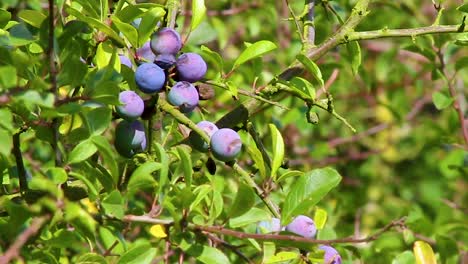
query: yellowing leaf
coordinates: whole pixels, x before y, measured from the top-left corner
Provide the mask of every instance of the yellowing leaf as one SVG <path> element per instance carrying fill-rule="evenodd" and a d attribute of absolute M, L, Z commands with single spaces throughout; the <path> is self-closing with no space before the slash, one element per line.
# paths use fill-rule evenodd
<path fill-rule="evenodd" d="M 159 224 L 157 225 L 153 225 L 150 229 L 150 233 L 155 237 L 159 238 L 163 238 L 167 237 L 167 234 L 165 233 L 165 229 L 163 225 L 159 225 Z"/>
<path fill-rule="evenodd" d="M 82 199 L 81 202 L 85 207 L 87 212 L 91 214 L 97 214 L 98 212 L 98 210 L 96 206 L 95 207 L 95 203 L 90 201 L 89 198 L 84 198 L 86 199 Z"/>
<path fill-rule="evenodd" d="M 437 264 L 435 255 L 430 245 L 423 241 L 417 241 L 414 243 L 413 250 L 416 259 L 416 263 L 419 264 Z"/>

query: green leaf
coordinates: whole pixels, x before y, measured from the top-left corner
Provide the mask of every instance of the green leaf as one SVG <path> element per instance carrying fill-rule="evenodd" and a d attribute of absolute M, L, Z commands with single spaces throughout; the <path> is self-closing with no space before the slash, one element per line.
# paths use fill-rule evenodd
<path fill-rule="evenodd" d="M 324 85 L 324 81 L 319 67 L 313 61 L 303 54 L 298 54 L 296 58 L 301 62 L 304 66 L 314 77 L 320 84 L 322 88 Z"/>
<path fill-rule="evenodd" d="M 155 26 L 160 19 L 160 18 L 164 16 L 166 12 L 163 8 L 159 7 L 155 7 L 155 8 L 150 9 L 146 12 L 143 14 L 142 19 L 138 28 L 139 41 L 138 42 L 138 47 L 141 47 L 150 37 L 155 30 Z"/>
<path fill-rule="evenodd" d="M 82 255 L 81 255 L 76 259 L 74 263 L 79 264 L 107 264 L 107 263 L 106 259 L 102 256 L 95 253 L 86 253 Z"/>
<path fill-rule="evenodd" d="M 7 25 L 11 18 L 11 13 L 9 11 L 0 8 L 0 28 L 4 28 Z"/>
<path fill-rule="evenodd" d="M 337 171 L 331 168 L 323 168 L 321 169 L 316 169 L 306 173 L 304 176 L 299 178 L 292 186 L 285 199 L 282 212 L 282 225 L 287 225 L 290 221 L 292 217 L 307 212 L 310 208 L 314 206 L 332 189 L 338 185 L 341 180 L 341 177 Z"/>
<path fill-rule="evenodd" d="M 12 134 L 0 128 L 0 154 L 2 154 L 5 156 L 9 156 L 10 153 L 13 146 Z"/>
<path fill-rule="evenodd" d="M 66 169 L 55 167 L 51 168 L 49 168 L 46 173 L 49 178 L 56 184 L 61 184 L 66 182 L 68 178 L 68 176 L 65 170 Z"/>
<path fill-rule="evenodd" d="M 109 2 L 106 0 L 100 0 L 100 19 L 101 21 L 105 21 L 108 17 L 109 6 L 108 5 Z"/>
<path fill-rule="evenodd" d="M 201 185 L 195 188 L 194 192 L 196 195 L 195 199 L 193 201 L 190 205 L 189 210 L 192 211 L 193 209 L 194 208 L 200 204 L 200 203 L 210 192 L 212 188 L 210 185 L 204 184 L 205 185 Z"/>
<path fill-rule="evenodd" d="M 180 159 L 180 165 L 182 168 L 184 174 L 185 182 L 187 187 L 190 187 L 192 183 L 192 177 L 193 173 L 192 164 L 192 160 L 190 159 L 190 155 L 185 148 L 181 147 L 177 147 L 177 151 Z"/>
<path fill-rule="evenodd" d="M 229 260 L 219 249 L 212 247 L 201 245 L 190 243 L 184 241 L 180 246 L 184 252 L 191 256 L 195 258 L 202 263 L 209 264 L 227 264 L 231 263 Z"/>
<path fill-rule="evenodd" d="M 156 143 L 157 152 L 160 159 L 161 168 L 160 169 L 160 177 L 158 182 L 159 184 L 159 189 L 157 195 L 158 195 L 161 203 L 165 193 L 165 188 L 168 181 L 168 177 L 169 169 L 168 171 L 169 165 L 169 161 L 170 163 L 169 157 L 164 148 L 160 143 Z"/>
<path fill-rule="evenodd" d="M 82 174 L 74 172 L 70 172 L 70 175 L 84 183 L 86 185 L 90 200 L 95 200 L 97 197 L 99 193 L 99 192 L 96 188 L 95 184 L 88 179 L 88 177 L 93 177 L 93 175 L 89 175 L 85 176 Z"/>
<path fill-rule="evenodd" d="M 108 41 L 104 42 L 101 42 L 98 46 L 96 51 L 95 60 L 96 65 L 98 69 L 103 69 L 110 66 L 111 60 L 112 60 L 112 56 L 115 56 L 116 52 L 116 50 L 114 46 Z M 112 67 L 118 72 L 120 72 L 121 67 L 120 60 L 116 59 Z"/>
<path fill-rule="evenodd" d="M 104 198 L 101 204 L 106 214 L 113 216 L 119 219 L 122 219 L 124 215 L 124 201 L 122 196 L 120 192 L 116 190 L 114 190 L 108 195 Z"/>
<path fill-rule="evenodd" d="M 273 50 L 277 48 L 277 47 L 273 42 L 265 40 L 261 40 L 261 41 L 256 42 L 247 47 L 239 56 L 234 63 L 233 68 L 233 69 L 238 67 L 240 65 L 252 59 L 256 58 Z"/>
<path fill-rule="evenodd" d="M 255 203 L 255 194 L 252 188 L 246 184 L 240 183 L 239 187 L 237 191 L 236 197 L 232 206 L 228 214 L 229 218 L 231 218 L 239 216 L 245 213 L 252 208 Z"/>
<path fill-rule="evenodd" d="M 114 40 L 121 46 L 125 46 L 125 43 L 120 37 L 112 28 L 100 21 L 94 18 L 86 16 L 74 8 L 68 7 L 67 9 L 66 7 L 66 12 L 71 15 L 76 17 L 77 19 L 87 23 L 90 27 L 94 28 L 104 33 Z"/>
<path fill-rule="evenodd" d="M 434 253 L 430 245 L 423 241 L 416 241 L 414 244 L 413 248 L 413 252 L 415 256 L 417 264 L 437 264 L 436 258 Z"/>
<path fill-rule="evenodd" d="M 34 10 L 30 10 L 24 9 L 25 10 L 21 10 L 18 14 L 19 19 L 20 18 L 27 23 L 34 27 L 39 28 L 40 28 L 42 23 L 47 17 L 42 12 Z"/>
<path fill-rule="evenodd" d="M 66 204 L 64 216 L 65 221 L 71 223 L 76 229 L 78 231 L 91 240 L 95 240 L 95 235 L 97 223 L 91 215 L 90 215 L 76 203 L 70 202 Z"/>
<path fill-rule="evenodd" d="M 455 69 L 458 71 L 462 69 L 463 68 L 468 67 L 468 57 L 466 56 L 460 58 L 456 61 L 455 65 Z"/>
<path fill-rule="evenodd" d="M 289 261 L 291 261 L 299 258 L 299 256 L 300 256 L 298 252 L 279 252 L 270 258 L 265 262 L 266 264 L 283 263 L 287 262 L 290 263 Z"/>
<path fill-rule="evenodd" d="M 143 164 L 137 167 L 137 168 L 132 174 L 129 180 L 128 187 L 129 191 L 134 191 L 139 190 L 143 188 L 151 186 L 151 187 L 156 185 L 156 181 L 154 179 L 152 175 L 153 172 L 161 169 L 162 167 L 161 163 L 152 161 L 148 161 Z"/>
<path fill-rule="evenodd" d="M 89 130 L 92 135 L 99 135 L 103 133 L 110 125 L 110 124 L 112 117 L 112 110 L 106 107 L 99 107 L 94 109 L 93 109 L 86 113 L 86 118 Z"/>
<path fill-rule="evenodd" d="M 115 156 L 115 152 L 108 141 L 104 136 L 95 136 L 91 137 L 91 139 L 94 144 L 97 148 L 101 155 L 102 155 L 104 163 L 108 168 L 110 172 L 110 174 L 112 178 L 113 186 L 117 185 L 119 175 L 118 166 Z M 104 184 L 102 186 L 106 187 Z"/>
<path fill-rule="evenodd" d="M 457 10 L 461 12 L 468 13 L 468 3 L 464 3 L 466 4 L 463 4 L 457 7 Z"/>
<path fill-rule="evenodd" d="M 206 14 L 205 0 L 192 0 L 192 14 L 191 27 L 191 31 L 198 27 L 198 26 L 202 21 L 204 18 Z"/>
<path fill-rule="evenodd" d="M 305 96 L 303 97 L 309 98 L 314 101 L 316 97 L 316 92 L 312 84 L 307 80 L 301 77 L 294 77 L 288 82 L 290 83 L 290 87 L 294 88 L 299 92 Z"/>
<path fill-rule="evenodd" d="M 1 120 L 0 124 L 0 128 L 2 127 L 10 132 L 14 133 L 13 120 L 13 115 L 9 108 L 2 108 L 4 109 L 0 109 L 0 120 Z"/>
<path fill-rule="evenodd" d="M 393 259 L 392 264 L 414 264 L 416 260 L 415 259 L 414 254 L 410 251 L 404 251 L 398 255 Z"/>
<path fill-rule="evenodd" d="M 0 76 L 2 76 L 2 78 L 0 78 L 0 87 L 4 89 L 8 89 L 12 88 L 16 86 L 18 82 L 18 77 L 16 68 L 12 66 L 8 65 L 4 66 L 0 66 Z"/>
<path fill-rule="evenodd" d="M 139 245 L 129 250 L 123 254 L 117 263 L 118 264 L 148 264 L 152 263 L 152 262 L 155 257 L 157 252 L 156 248 L 152 248 L 149 244 L 142 244 L 144 245 Z"/>
<path fill-rule="evenodd" d="M 269 128 L 272 140 L 272 156 L 273 154 L 271 169 L 271 176 L 275 181 L 276 179 L 276 173 L 277 171 L 281 166 L 283 162 L 284 158 L 284 142 L 281 134 L 278 130 L 276 126 L 273 124 L 269 124 Z"/>
<path fill-rule="evenodd" d="M 444 94 L 440 92 L 436 92 L 432 94 L 432 99 L 434 104 L 438 110 L 441 110 L 446 108 L 450 106 L 453 102 L 454 101 L 453 98 L 449 97 Z"/>
<path fill-rule="evenodd" d="M 284 173 L 278 178 L 276 182 L 279 183 L 290 177 L 299 177 L 304 175 L 304 172 L 300 171 L 293 170 L 291 171 L 288 170 L 288 171 Z"/>
<path fill-rule="evenodd" d="M 255 165 L 258 169 L 261 177 L 264 179 L 267 177 L 267 171 L 265 163 L 262 155 L 260 151 L 257 147 L 254 141 L 252 141 L 245 147 L 247 147 L 247 151 L 254 162 Z"/>
<path fill-rule="evenodd" d="M 246 213 L 238 217 L 232 218 L 229 220 L 229 224 L 231 228 L 236 228 L 244 226 L 265 220 L 270 220 L 271 218 L 270 214 L 264 210 L 257 208 L 253 207 Z"/>
<path fill-rule="evenodd" d="M 115 26 L 120 30 L 133 47 L 137 47 L 138 45 L 138 33 L 136 28 L 129 24 L 122 22 L 116 15 L 112 16 L 112 21 Z"/>
<path fill-rule="evenodd" d="M 97 151 L 97 147 L 94 144 L 90 138 L 79 143 L 71 152 L 68 158 L 68 163 L 70 164 L 82 162 L 90 157 Z"/>
<path fill-rule="evenodd" d="M 208 58 L 213 62 L 220 73 L 222 73 L 223 72 L 224 64 L 223 60 L 220 54 L 203 45 L 201 46 L 201 50 L 206 56 Z"/>
<path fill-rule="evenodd" d="M 361 51 L 359 43 L 356 41 L 354 41 L 346 44 L 348 52 L 350 56 L 353 74 L 356 75 L 358 74 L 359 68 L 361 64 Z"/>

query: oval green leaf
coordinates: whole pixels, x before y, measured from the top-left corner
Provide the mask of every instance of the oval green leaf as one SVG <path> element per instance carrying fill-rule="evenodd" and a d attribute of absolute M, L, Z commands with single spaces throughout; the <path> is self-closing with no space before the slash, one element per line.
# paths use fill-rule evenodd
<path fill-rule="evenodd" d="M 256 58 L 273 50 L 277 48 L 277 47 L 273 42 L 265 40 L 262 40 L 252 44 L 245 49 L 236 60 L 234 63 L 233 69 L 244 63 L 254 58 Z"/>

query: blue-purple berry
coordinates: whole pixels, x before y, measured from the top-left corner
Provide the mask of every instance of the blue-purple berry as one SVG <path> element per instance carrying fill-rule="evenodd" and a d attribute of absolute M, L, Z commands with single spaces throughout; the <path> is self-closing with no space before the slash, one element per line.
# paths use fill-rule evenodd
<path fill-rule="evenodd" d="M 239 134 L 235 131 L 231 129 L 227 128 L 222 128 L 215 132 L 212 136 L 210 142 L 210 146 L 214 157 L 222 161 L 230 161 L 235 159 L 239 154 L 241 150 L 242 144 Z"/>
<path fill-rule="evenodd" d="M 205 76 L 207 69 L 207 65 L 201 56 L 195 53 L 185 53 L 177 58 L 176 64 L 178 75 L 179 80 L 183 81 L 194 82 L 201 80 Z"/>
<path fill-rule="evenodd" d="M 132 121 L 123 120 L 116 126 L 115 135 L 115 140 L 114 144 L 117 150 L 122 156 L 126 157 L 130 157 L 137 152 L 143 150 L 143 144 L 146 148 L 146 137 L 144 127 L 142 123 L 136 120 Z"/>
<path fill-rule="evenodd" d="M 119 94 L 119 99 L 120 103 L 122 104 L 116 107 L 117 112 L 122 118 L 130 120 L 140 117 L 144 110 L 144 102 L 140 96 L 136 93 L 133 91 L 124 91 Z"/>
<path fill-rule="evenodd" d="M 181 38 L 178 32 L 173 29 L 169 28 L 163 28 L 158 31 L 154 33 L 151 39 L 150 46 L 152 50 L 155 54 L 170 54 L 174 55 L 178 53 L 182 46 Z"/>
<path fill-rule="evenodd" d="M 119 55 L 119 60 L 120 58 L 121 65 L 124 65 L 131 69 L 133 67 L 132 63 L 130 59 L 124 55 Z"/>
<path fill-rule="evenodd" d="M 324 255 L 324 259 L 323 263 L 326 264 L 341 264 L 342 262 L 342 261 L 341 257 L 336 249 L 330 246 L 324 245 L 322 245 L 318 248 L 325 251 Z"/>
<path fill-rule="evenodd" d="M 175 56 L 171 54 L 160 54 L 156 56 L 155 61 L 156 64 L 163 69 L 168 69 L 175 65 L 176 61 Z"/>
<path fill-rule="evenodd" d="M 142 92 L 146 93 L 150 93 L 159 92 L 163 88 L 165 81 L 165 73 L 160 67 L 153 63 L 143 63 L 136 69 L 135 74 L 135 80 L 138 87 Z"/>
<path fill-rule="evenodd" d="M 153 63 L 156 57 L 156 56 L 152 51 L 150 45 L 150 41 L 146 41 L 142 47 L 137 49 L 136 54 L 139 59 L 143 58 L 148 61 Z"/>
<path fill-rule="evenodd" d="M 280 222 L 281 222 L 280 219 L 276 218 L 273 218 L 270 220 L 261 221 L 257 224 L 256 233 L 260 234 L 273 233 L 282 231 L 282 228 Z"/>
<path fill-rule="evenodd" d="M 199 99 L 198 92 L 194 86 L 190 83 L 185 81 L 181 81 L 176 83 L 171 89 L 168 94 L 168 101 L 173 105 L 179 107 L 180 112 L 186 113 L 190 112 L 198 105 Z"/>
<path fill-rule="evenodd" d="M 292 220 L 292 222 L 287 225 L 285 229 L 290 232 L 294 233 L 300 236 L 307 238 L 313 238 L 316 234 L 317 230 L 314 221 L 310 218 L 308 217 L 303 215 L 299 215 Z"/>
<path fill-rule="evenodd" d="M 189 143 L 190 141 L 192 147 L 197 150 L 201 152 L 207 152 L 209 147 L 209 144 L 197 133 L 195 131 L 191 131 L 189 137 Z M 217 126 L 211 122 L 207 121 L 202 121 L 197 124 L 197 128 L 198 127 L 201 129 L 211 138 L 214 133 L 219 130 Z"/>

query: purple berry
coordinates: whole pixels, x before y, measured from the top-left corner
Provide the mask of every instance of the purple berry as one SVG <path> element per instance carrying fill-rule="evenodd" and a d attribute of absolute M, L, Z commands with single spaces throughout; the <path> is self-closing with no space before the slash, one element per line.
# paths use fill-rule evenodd
<path fill-rule="evenodd" d="M 174 55 L 178 53 L 182 46 L 182 42 L 180 36 L 178 32 L 170 28 L 162 28 L 152 36 L 150 45 L 152 50 L 155 54 L 170 54 Z"/>
<path fill-rule="evenodd" d="M 168 101 L 173 105 L 179 107 L 180 111 L 186 113 L 190 112 L 198 105 L 199 99 L 198 92 L 194 86 L 188 82 L 182 81 L 176 83 L 171 89 L 168 94 Z"/>
<path fill-rule="evenodd" d="M 150 45 L 150 41 L 147 41 L 141 48 L 137 49 L 136 54 L 139 59 L 143 58 L 148 61 L 150 62 L 154 62 L 156 56 L 152 51 Z"/>
<path fill-rule="evenodd" d="M 175 65 L 176 60 L 174 55 L 170 54 L 160 54 L 156 56 L 155 61 L 156 64 L 163 69 L 168 69 Z"/>
<path fill-rule="evenodd" d="M 315 235 L 317 230 L 316 229 L 314 221 L 310 218 L 306 216 L 302 215 L 300 215 L 293 219 L 293 221 L 286 226 L 286 231 L 288 231 L 304 237 L 307 238 L 313 238 Z"/>
<path fill-rule="evenodd" d="M 236 158 L 240 152 L 242 146 L 242 142 L 238 133 L 232 129 L 226 128 L 222 128 L 217 131 L 212 135 L 210 143 L 212 153 L 213 153 L 214 157 L 222 161 L 228 161 L 232 160 Z"/>
<path fill-rule="evenodd" d="M 201 56 L 195 53 L 186 53 L 178 57 L 176 63 L 178 74 L 179 79 L 183 81 L 194 82 L 201 80 L 205 75 L 207 70 L 207 66 L 205 62 Z"/>
<path fill-rule="evenodd" d="M 143 113 L 144 109 L 144 103 L 140 96 L 136 93 L 133 91 L 124 91 L 119 94 L 119 101 L 123 104 L 116 107 L 117 112 L 122 118 L 130 120 L 138 118 Z"/>
<path fill-rule="evenodd" d="M 280 223 L 280 219 L 276 218 L 272 218 L 271 220 L 267 221 L 260 221 L 257 226 L 256 233 L 261 234 L 269 233 L 273 233 L 282 231 L 282 229 Z"/>
<path fill-rule="evenodd" d="M 143 124 L 137 120 L 133 121 L 122 120 L 117 126 L 115 132 L 115 146 L 117 150 L 121 155 L 126 157 L 130 157 L 137 152 L 143 150 L 143 144 L 146 148 L 146 138 Z"/>
<path fill-rule="evenodd" d="M 137 85 L 142 92 L 146 93 L 150 93 L 159 92 L 163 88 L 165 81 L 165 73 L 160 67 L 153 63 L 144 63 L 139 66 L 135 72 L 135 80 Z"/>
<path fill-rule="evenodd" d="M 124 55 L 119 55 L 119 60 L 120 58 L 121 65 L 124 65 L 131 69 L 133 65 L 132 64 L 131 60 L 129 58 Z"/>
<path fill-rule="evenodd" d="M 341 257 L 337 251 L 337 250 L 330 246 L 324 245 L 322 245 L 318 248 L 325 251 L 324 256 L 324 264 L 341 264 L 342 262 Z"/>
<path fill-rule="evenodd" d="M 208 151 L 209 146 L 199 134 L 193 131 L 192 131 L 189 136 L 189 140 L 193 148 L 194 148 L 201 152 L 204 152 Z M 201 129 L 211 138 L 214 133 L 219 130 L 217 126 L 211 122 L 207 121 L 202 121 L 197 124 L 197 126 Z"/>

